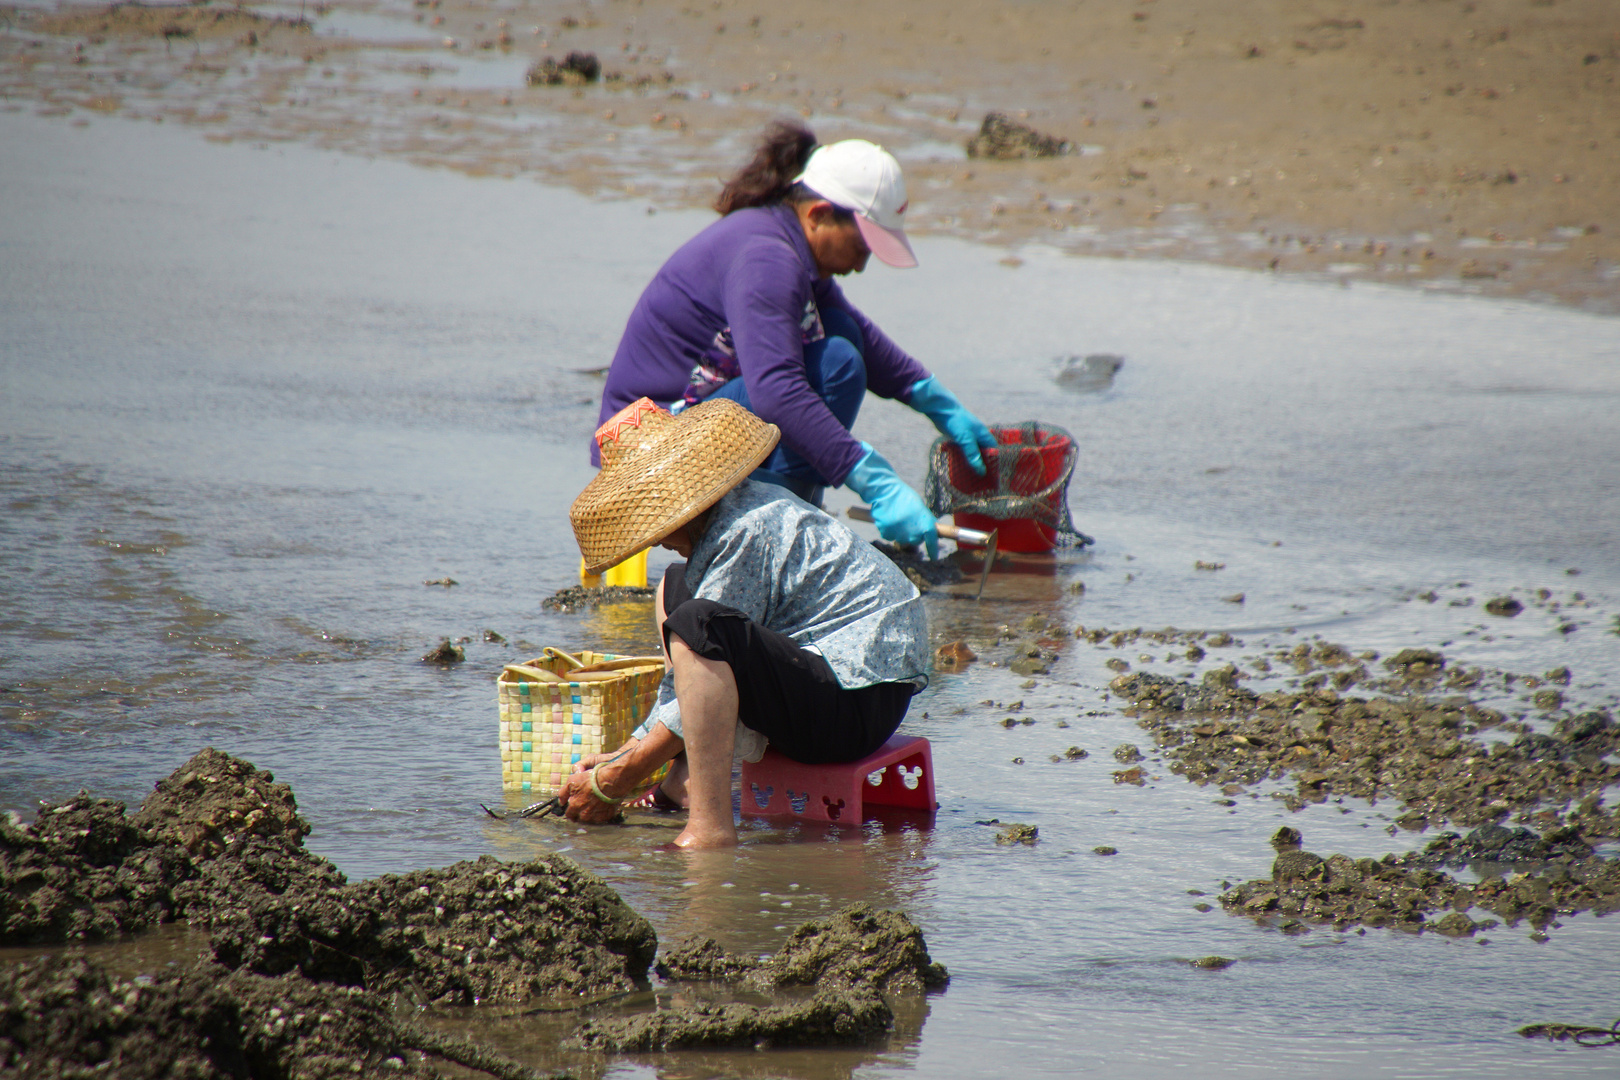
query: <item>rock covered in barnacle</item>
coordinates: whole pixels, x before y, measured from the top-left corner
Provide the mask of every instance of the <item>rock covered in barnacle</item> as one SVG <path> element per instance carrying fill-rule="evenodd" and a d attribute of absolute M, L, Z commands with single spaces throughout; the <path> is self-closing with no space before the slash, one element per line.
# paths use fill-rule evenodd
<path fill-rule="evenodd" d="M 649 602 L 656 596 L 656 586 L 605 586 L 590 588 L 579 586 L 571 586 L 558 591 L 540 602 L 543 609 L 569 614 L 594 609 L 604 605 L 631 602 Z"/>
<path fill-rule="evenodd" d="M 1001 113 L 992 111 L 986 114 L 979 131 L 967 144 L 967 153 L 970 158 L 1002 160 L 1055 157 L 1069 152 L 1072 146 L 1068 141 L 1044 134 Z"/>
<path fill-rule="evenodd" d="M 94 798 L 82 793 L 62 804 L 42 806 L 35 822 L 25 825 L 8 816 L 0 817 L 0 947 L 98 940 L 147 929 L 177 917 L 173 888 L 193 874 L 192 864 L 183 851 L 160 843 L 126 817 L 123 803 Z"/>
<path fill-rule="evenodd" d="M 856 904 L 824 919 L 812 920 L 801 925 L 772 959 L 761 965 L 759 980 L 774 987 L 836 984 L 868 987 L 884 993 L 915 993 L 944 986 L 949 978 L 944 966 L 931 960 L 921 930 L 903 913 Z"/>
<path fill-rule="evenodd" d="M 1591 910 L 1600 914 L 1620 909 L 1620 862 L 1600 859 L 1561 862 L 1538 874 L 1523 873 L 1466 884 L 1425 865 L 1419 856 L 1351 859 L 1339 853 L 1325 859 L 1308 851 L 1289 848 L 1278 852 L 1269 879 L 1251 880 L 1224 893 L 1219 900 L 1227 910 L 1292 933 L 1305 933 L 1312 924 L 1328 924 L 1341 931 L 1356 926 L 1389 927 L 1414 932 L 1430 931 L 1450 936 L 1467 936 L 1500 924 L 1494 919 L 1475 920 L 1466 913 L 1476 908 L 1499 917 L 1510 926 L 1525 920 L 1540 931 L 1559 914 Z"/>
<path fill-rule="evenodd" d="M 525 82 L 531 86 L 578 86 L 597 81 L 601 75 L 601 64 L 594 52 L 570 51 L 562 61 L 548 56 L 532 64 L 525 73 Z"/>
<path fill-rule="evenodd" d="M 510 865 L 491 858 L 349 884 L 333 865 L 302 846 L 310 830 L 289 787 L 244 760 L 207 748 L 160 782 L 137 813 L 126 817 L 123 804 L 82 795 L 58 806 L 45 806 L 30 826 L 0 818 L 0 945 L 42 944 L 101 939 L 140 931 L 182 917 L 207 935 L 214 958 L 227 968 L 273 977 L 295 972 L 312 981 L 407 992 L 440 1004 L 522 999 L 545 994 L 597 994 L 642 986 L 656 950 L 656 934 L 608 885 L 560 855 Z"/>
<path fill-rule="evenodd" d="M 6 1046 L 7 1076 L 218 1077 L 255 1075 L 291 1077 L 387 1076 L 425 1080 L 443 1075 L 409 1051 L 424 1042 L 396 1018 L 392 1000 L 354 988 L 314 984 L 298 979 L 263 979 L 204 963 L 126 981 L 84 956 L 69 955 L 22 962 L 0 971 L 0 1046 Z M 254 1073 L 244 1072 L 243 1061 L 253 1062 Z"/>
<path fill-rule="evenodd" d="M 665 978 L 741 980 L 764 991 L 796 986 L 839 986 L 862 987 L 884 993 L 916 993 L 944 986 L 949 978 L 945 967 L 931 960 L 921 930 L 902 913 L 857 903 L 827 918 L 802 923 L 775 956 L 759 961 L 726 953 L 713 939 L 692 938 L 666 954 L 657 969 Z"/>
<path fill-rule="evenodd" d="M 822 989 L 806 1001 L 776 1006 L 702 1002 L 683 1008 L 665 1010 L 621 1020 L 587 1020 L 567 1044 L 602 1052 L 631 1053 L 697 1048 L 758 1048 L 800 1046 L 859 1045 L 885 1036 L 893 1021 L 893 1011 L 880 995 L 870 990 L 843 987 Z"/>
<path fill-rule="evenodd" d="M 0 946 L 95 940 L 141 931 L 178 918 L 204 919 L 213 905 L 245 890 L 282 887 L 293 875 L 326 872 L 342 883 L 334 868 L 301 847 L 310 827 L 299 815 L 291 790 L 267 772 L 213 749 L 204 749 L 160 783 L 134 815 L 126 815 L 124 803 L 81 794 L 61 804 L 42 806 L 33 824 L 0 819 Z"/>
<path fill-rule="evenodd" d="M 300 846 L 312 827 L 298 814 L 296 800 L 289 785 L 275 782 L 273 774 L 210 747 L 197 754 L 173 774 L 158 783 L 133 818 L 135 824 L 149 830 L 155 841 L 175 843 L 193 855 L 207 857 L 219 856 L 237 837 L 256 836 Z"/>
<path fill-rule="evenodd" d="M 930 958 L 921 932 L 905 915 L 859 903 L 830 917 L 802 924 L 778 953 L 764 961 L 728 954 L 712 939 L 692 938 L 665 954 L 656 970 L 668 980 L 729 982 L 761 992 L 789 992 L 805 987 L 816 988 L 812 997 L 777 1005 L 699 1003 L 639 1017 L 586 1021 L 572 1041 L 577 1046 L 615 1052 L 642 1052 L 700 1046 L 714 1047 L 812 1045 L 867 1042 L 887 1032 L 894 1018 L 885 995 L 914 994 L 944 986 L 949 981 L 945 968 Z"/>
<path fill-rule="evenodd" d="M 528 862 L 507 864 L 491 857 L 334 888 L 325 882 L 296 883 L 282 893 L 258 892 L 213 913 L 210 943 L 217 960 L 228 967 L 273 976 L 295 971 L 309 980 L 367 987 L 382 993 L 406 992 L 428 1004 L 471 1004 L 482 1001 L 520 1001 L 540 995 L 586 995 L 628 990 L 643 984 L 657 947 L 655 931 L 602 881 L 561 855 L 550 855 Z"/>
<path fill-rule="evenodd" d="M 1551 735 L 1524 731 L 1511 741 L 1485 742 L 1480 733 L 1507 726 L 1507 716 L 1461 696 L 1430 698 L 1409 691 L 1433 684 L 1445 660 L 1434 650 L 1409 649 L 1388 661 L 1407 693 L 1401 699 L 1346 697 L 1329 688 L 1257 694 L 1224 677 L 1197 684 L 1136 671 L 1113 679 L 1110 689 L 1131 702 L 1130 709 L 1175 771 L 1198 783 L 1245 786 L 1291 775 L 1298 791 L 1280 796 L 1290 808 L 1340 797 L 1397 798 L 1406 808 L 1397 823 L 1414 828 L 1446 821 L 1470 827 L 1496 822 L 1517 808 L 1531 808 L 1541 802 L 1581 801 L 1573 813 L 1587 837 L 1620 835 L 1620 816 L 1604 813 L 1592 799 L 1620 779 L 1620 766 L 1607 759 L 1620 747 L 1620 729 L 1602 709 L 1558 720 Z"/>
<path fill-rule="evenodd" d="M 655 967 L 658 976 L 671 981 L 732 981 L 755 971 L 760 964 L 757 960 L 728 953 L 712 938 L 693 937 L 661 955 Z"/>

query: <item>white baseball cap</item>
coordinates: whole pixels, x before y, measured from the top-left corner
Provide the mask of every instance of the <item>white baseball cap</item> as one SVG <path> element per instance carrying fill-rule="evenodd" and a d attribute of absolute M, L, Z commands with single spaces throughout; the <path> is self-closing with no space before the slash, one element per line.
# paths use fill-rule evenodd
<path fill-rule="evenodd" d="M 794 182 L 803 184 L 836 206 L 853 211 L 862 236 L 871 252 L 888 265 L 904 269 L 919 265 L 903 229 L 904 214 L 909 204 L 901 169 L 895 158 L 876 144 L 860 139 L 849 139 L 816 148 L 809 158 L 802 174 Z"/>

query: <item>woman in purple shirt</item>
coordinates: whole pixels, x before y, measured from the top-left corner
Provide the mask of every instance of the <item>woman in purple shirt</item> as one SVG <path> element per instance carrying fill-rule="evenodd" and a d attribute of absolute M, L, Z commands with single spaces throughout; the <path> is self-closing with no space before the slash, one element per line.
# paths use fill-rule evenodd
<path fill-rule="evenodd" d="M 847 300 L 833 277 L 863 270 L 871 254 L 898 268 L 917 265 L 902 228 L 907 199 L 899 165 L 885 150 L 861 139 L 820 146 L 807 128 L 782 121 L 770 128 L 753 159 L 727 183 L 715 205 L 722 217 L 680 248 L 662 267 L 636 303 L 608 374 L 600 414 L 603 421 L 643 395 L 677 411 L 710 396 L 728 397 L 782 430 L 782 443 L 754 477 L 785 487 L 817 506 L 825 486 L 847 485 L 870 504 L 880 535 L 896 544 L 922 544 L 938 555 L 934 514 L 874 448 L 849 434 L 867 390 L 906 403 L 959 444 L 971 466 L 984 473 L 980 447 L 995 446 L 994 436 L 956 398 Z"/>

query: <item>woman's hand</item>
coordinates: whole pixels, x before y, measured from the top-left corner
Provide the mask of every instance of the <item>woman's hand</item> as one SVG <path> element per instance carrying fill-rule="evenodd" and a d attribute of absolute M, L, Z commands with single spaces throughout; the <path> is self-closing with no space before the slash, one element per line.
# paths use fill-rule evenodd
<path fill-rule="evenodd" d="M 911 408 L 928 416 L 940 433 L 953 440 L 961 450 L 969 466 L 980 476 L 987 474 L 980 449 L 995 448 L 998 444 L 993 433 L 960 403 L 958 399 L 934 377 L 930 376 L 912 386 L 909 402 Z"/>
<path fill-rule="evenodd" d="M 632 794 L 642 777 L 625 775 L 632 752 L 640 745 L 640 741 L 632 738 L 613 752 L 584 755 L 575 766 L 558 795 L 567 819 L 584 823 L 605 823 L 617 817 L 622 808 L 622 800 L 616 796 Z M 591 788 L 593 775 L 596 786 L 608 800 L 598 796 Z"/>
<path fill-rule="evenodd" d="M 870 504 L 873 520 L 884 539 L 903 546 L 923 544 L 931 560 L 938 558 L 937 523 L 931 511 L 914 490 L 901 481 L 888 461 L 868 444 L 863 442 L 864 455 L 846 477 L 843 483 Z"/>
<path fill-rule="evenodd" d="M 609 823 L 620 814 L 623 805 L 619 802 L 604 802 L 593 793 L 590 786 L 591 771 L 576 771 L 568 777 L 557 796 L 563 807 L 564 816 L 569 820 L 586 824 Z"/>
<path fill-rule="evenodd" d="M 652 725 L 651 733 L 644 739 L 631 738 L 611 753 L 583 755 L 557 795 L 567 820 L 585 823 L 604 823 L 614 820 L 621 811 L 625 800 L 636 794 L 650 776 L 662 765 L 683 751 L 685 743 L 661 723 Z M 600 797 L 591 789 L 593 774 L 597 789 L 606 797 Z"/>
<path fill-rule="evenodd" d="M 580 761 L 574 765 L 572 772 L 576 774 L 586 772 L 603 762 L 610 761 L 622 754 L 625 747 L 618 751 L 597 753 L 582 756 Z M 626 748 L 635 744 L 629 743 Z"/>

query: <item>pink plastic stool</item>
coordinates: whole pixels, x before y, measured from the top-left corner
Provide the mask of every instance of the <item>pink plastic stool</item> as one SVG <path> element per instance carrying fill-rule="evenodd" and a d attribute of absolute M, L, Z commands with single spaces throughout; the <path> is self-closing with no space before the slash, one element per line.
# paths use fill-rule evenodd
<path fill-rule="evenodd" d="M 742 763 L 742 813 L 757 816 L 788 816 L 819 821 L 861 822 L 865 806 L 875 805 L 931 811 L 937 808 L 930 743 L 925 738 L 895 735 L 871 755 L 854 762 L 824 765 L 803 765 L 769 749 L 758 763 Z"/>

